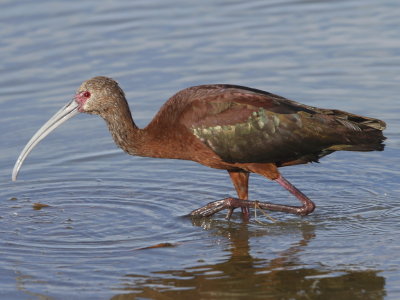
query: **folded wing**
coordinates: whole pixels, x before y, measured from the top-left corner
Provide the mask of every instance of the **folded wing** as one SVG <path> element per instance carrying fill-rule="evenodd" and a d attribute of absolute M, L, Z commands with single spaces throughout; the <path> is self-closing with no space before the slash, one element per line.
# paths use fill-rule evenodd
<path fill-rule="evenodd" d="M 269 163 L 273 162 L 280 166 L 317 161 L 321 157 L 338 150 L 363 151 L 383 150 L 383 143 L 384 138 L 381 131 L 385 128 L 385 123 L 379 120 L 352 114 L 337 110 L 321 109 L 301 104 L 267 92 L 239 86 L 227 85 L 196 86 L 196 93 L 192 102 L 183 112 L 179 119 L 181 124 L 187 127 L 193 134 L 226 162 L 251 163 Z"/>

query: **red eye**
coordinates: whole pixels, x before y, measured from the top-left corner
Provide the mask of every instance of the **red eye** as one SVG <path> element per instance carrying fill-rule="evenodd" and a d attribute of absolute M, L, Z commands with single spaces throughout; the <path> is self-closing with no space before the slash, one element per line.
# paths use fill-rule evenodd
<path fill-rule="evenodd" d="M 86 91 L 82 93 L 82 96 L 86 98 L 89 98 L 91 95 L 89 91 Z"/>

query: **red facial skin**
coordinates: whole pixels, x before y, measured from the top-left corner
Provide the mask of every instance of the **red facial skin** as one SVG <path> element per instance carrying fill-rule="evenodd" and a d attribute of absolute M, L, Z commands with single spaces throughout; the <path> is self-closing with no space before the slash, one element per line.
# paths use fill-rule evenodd
<path fill-rule="evenodd" d="M 80 112 L 84 112 L 84 111 L 83 107 L 86 102 L 90 97 L 91 95 L 89 91 L 84 91 L 75 95 L 74 100 L 75 98 L 75 101 L 78 105 L 78 111 Z"/>

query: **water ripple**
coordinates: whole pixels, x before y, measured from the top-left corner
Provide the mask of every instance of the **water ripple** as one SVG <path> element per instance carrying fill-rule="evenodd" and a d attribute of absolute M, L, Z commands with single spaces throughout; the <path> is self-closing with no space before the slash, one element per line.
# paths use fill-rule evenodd
<path fill-rule="evenodd" d="M 220 297 L 231 298 L 341 298 L 399 298 L 398 221 L 400 214 L 398 206 L 400 149 L 398 117 L 399 47 L 398 4 L 395 0 L 375 1 L 205 1 L 199 2 L 100 1 L 58 2 L 45 0 L 28 2 L 10 0 L 0 3 L 1 38 L 0 119 L 1 135 L 0 210 L 0 297 L 7 299 L 56 298 L 109 298 L 119 293 L 116 297 L 171 298 L 179 299 Z M 222 212 L 210 219 L 192 220 L 183 216 L 192 210 L 211 201 L 236 195 L 226 171 L 212 170 L 190 162 L 130 157 L 115 148 L 102 120 L 86 116 L 78 117 L 55 132 L 32 152 L 15 183 L 10 181 L 12 166 L 23 145 L 40 125 L 71 98 L 81 81 L 96 75 L 114 76 L 125 90 L 137 125 L 145 126 L 169 96 L 187 86 L 208 83 L 234 83 L 267 90 L 311 105 L 336 108 L 383 119 L 388 123 L 386 148 L 384 152 L 364 153 L 335 153 L 323 159 L 321 163 L 282 169 L 282 174 L 318 204 L 315 212 L 306 218 L 271 212 L 277 223 L 258 213 L 261 224 L 252 219 L 246 224 L 236 212 L 229 223 Z M 297 205 L 298 201 L 276 184 L 258 176 L 250 178 L 250 199 Z M 35 203 L 49 205 L 40 209 Z"/>

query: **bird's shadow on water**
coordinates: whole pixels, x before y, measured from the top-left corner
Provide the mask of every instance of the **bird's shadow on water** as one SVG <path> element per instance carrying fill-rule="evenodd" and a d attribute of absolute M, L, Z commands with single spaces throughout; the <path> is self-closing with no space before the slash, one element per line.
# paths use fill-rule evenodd
<path fill-rule="evenodd" d="M 211 238 L 216 237 L 227 242 L 225 259 L 215 264 L 204 262 L 181 269 L 160 270 L 148 276 L 137 274 L 124 274 L 124 292 L 113 297 L 112 299 L 133 299 L 140 298 L 175 299 L 202 298 L 225 299 L 236 299 L 240 298 L 255 299 L 383 299 L 386 294 L 384 277 L 378 275 L 379 270 L 368 270 L 360 271 L 345 267 L 335 270 L 327 269 L 322 266 L 309 265 L 301 262 L 301 257 L 315 237 L 315 226 L 307 222 L 279 222 L 267 225 L 261 225 L 253 221 L 243 222 L 234 216 L 233 221 L 228 221 L 221 218 L 196 218 L 184 217 L 196 227 L 200 227 L 208 232 Z M 285 238 L 281 235 L 299 236 L 295 239 L 291 239 L 286 249 L 276 251 L 272 244 L 270 249 L 260 248 L 256 239 Z M 259 258 L 267 252 L 269 258 Z"/>

